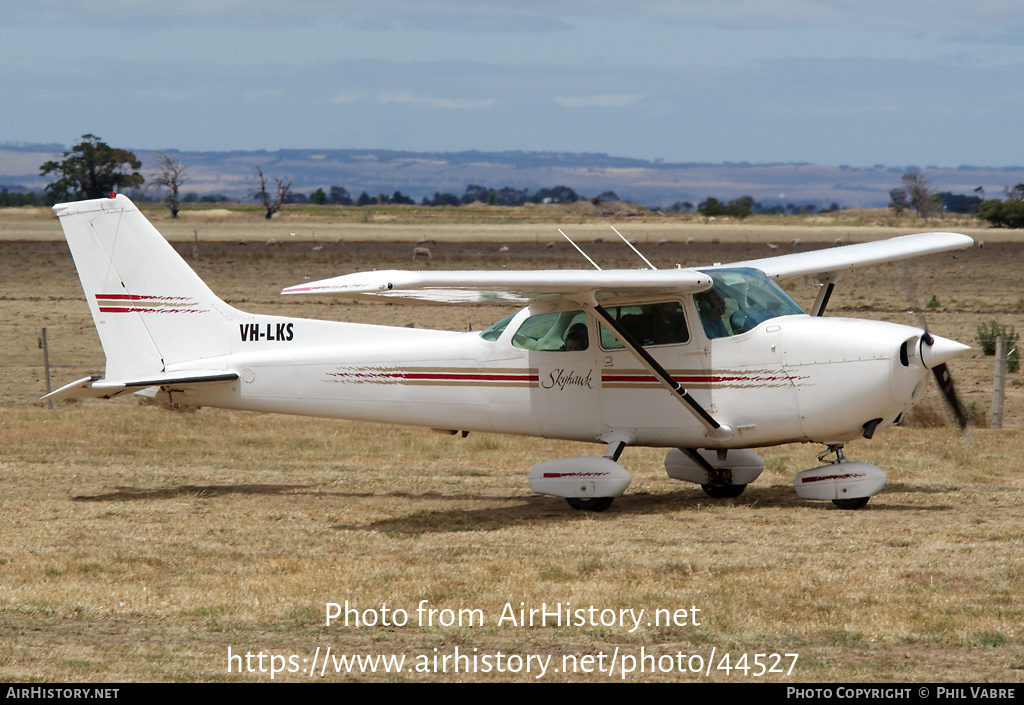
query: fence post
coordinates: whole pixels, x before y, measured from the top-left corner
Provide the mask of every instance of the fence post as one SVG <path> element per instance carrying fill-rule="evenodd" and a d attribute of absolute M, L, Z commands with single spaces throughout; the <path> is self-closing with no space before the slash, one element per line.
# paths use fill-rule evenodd
<path fill-rule="evenodd" d="M 51 382 L 50 365 L 48 355 L 47 330 L 44 326 L 42 332 L 42 344 L 44 359 L 44 364 L 46 380 L 46 390 L 48 395 L 52 391 Z M 48 408 L 53 409 L 53 401 L 51 399 L 47 401 Z"/>
<path fill-rule="evenodd" d="M 1005 337 L 997 337 L 995 347 L 995 362 L 991 418 L 991 429 L 1001 429 L 1002 423 L 1004 392 L 1007 367 L 1007 352 L 1008 342 Z"/>

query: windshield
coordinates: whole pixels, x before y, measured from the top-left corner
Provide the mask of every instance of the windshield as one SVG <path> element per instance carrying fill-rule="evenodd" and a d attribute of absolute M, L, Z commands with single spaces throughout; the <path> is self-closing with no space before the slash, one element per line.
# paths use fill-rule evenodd
<path fill-rule="evenodd" d="M 712 289 L 694 295 L 704 331 L 709 339 L 721 338 L 740 334 L 750 330 L 763 321 L 780 316 L 805 314 L 797 303 L 776 284 L 760 271 L 748 268 L 700 270 L 713 279 Z"/>

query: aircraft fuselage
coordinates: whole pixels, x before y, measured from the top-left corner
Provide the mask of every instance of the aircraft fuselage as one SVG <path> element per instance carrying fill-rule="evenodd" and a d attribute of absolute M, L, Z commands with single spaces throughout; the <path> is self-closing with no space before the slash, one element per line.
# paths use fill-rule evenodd
<path fill-rule="evenodd" d="M 534 311 L 523 309 L 493 342 L 477 333 L 460 333 L 257 316 L 240 319 L 228 355 L 167 368 L 171 371 L 219 368 L 239 374 L 238 381 L 169 393 L 174 403 L 395 423 L 463 431 L 489 431 L 593 442 L 615 431 L 635 436 L 635 446 L 745 448 L 799 441 L 840 443 L 862 435 L 865 423 L 879 418 L 878 427 L 889 425 L 914 402 L 924 388 L 927 371 L 913 352 L 905 365 L 900 362 L 900 346 L 921 334 L 917 329 L 884 322 L 791 315 L 770 319 L 739 335 L 710 340 L 693 324 L 686 343 L 650 347 L 650 352 L 710 413 L 735 429 L 732 439 L 711 442 L 704 428 L 627 350 L 603 346 L 593 314 L 586 317 L 592 343 L 584 350 L 527 350 L 512 344 L 519 327 Z M 691 297 L 684 297 L 684 313 L 693 321 L 698 316 Z"/>

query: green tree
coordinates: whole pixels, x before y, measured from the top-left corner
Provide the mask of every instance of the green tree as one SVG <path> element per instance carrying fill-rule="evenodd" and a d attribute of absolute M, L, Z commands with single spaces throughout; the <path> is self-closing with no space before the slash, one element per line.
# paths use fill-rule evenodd
<path fill-rule="evenodd" d="M 726 204 L 724 204 L 714 197 L 710 197 L 698 205 L 698 213 L 706 217 L 729 216 L 743 219 L 750 215 L 755 205 L 751 196 L 744 196 L 730 201 Z"/>
<path fill-rule="evenodd" d="M 317 205 L 325 205 L 327 202 L 327 196 L 322 187 L 316 190 L 313 194 L 310 200 Z"/>
<path fill-rule="evenodd" d="M 53 173 L 58 179 L 45 187 L 45 192 L 54 202 L 100 198 L 120 189 L 137 187 L 144 183 L 144 177 L 137 171 L 143 165 L 133 153 L 111 147 L 94 135 L 84 134 L 80 144 L 74 146 L 71 152 L 64 152 L 61 161 L 51 160 L 40 166 L 40 175 L 46 176 Z"/>
<path fill-rule="evenodd" d="M 976 217 L 989 222 L 995 227 L 1018 228 L 1024 228 L 1024 202 L 1013 199 L 1002 201 L 995 199 L 989 199 L 981 203 L 978 207 Z"/>
<path fill-rule="evenodd" d="M 896 215 L 901 215 L 906 208 L 908 203 L 907 201 L 908 195 L 906 189 L 901 188 L 897 188 L 890 191 L 890 199 L 889 208 L 893 210 Z"/>
<path fill-rule="evenodd" d="M 727 206 L 728 215 L 742 219 L 748 217 L 752 212 L 755 204 L 751 196 L 746 195 L 737 199 L 731 200 Z"/>

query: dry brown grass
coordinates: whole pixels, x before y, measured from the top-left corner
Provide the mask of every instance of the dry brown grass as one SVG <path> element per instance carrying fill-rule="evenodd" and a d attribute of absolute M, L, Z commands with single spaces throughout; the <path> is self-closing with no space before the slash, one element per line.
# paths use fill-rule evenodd
<path fill-rule="evenodd" d="M 1019 475 L 1019 432 L 975 431 L 965 443 L 948 429 L 893 430 L 885 443 L 857 446 L 856 455 L 890 470 L 890 486 L 863 511 L 845 512 L 795 498 L 792 473 L 815 462 L 808 446 L 768 450 L 766 475 L 737 500 L 711 501 L 697 488 L 664 479 L 660 450 L 631 449 L 623 457 L 636 478 L 628 494 L 601 516 L 571 512 L 561 500 L 529 494 L 524 475 L 531 462 L 595 450 L 570 444 L 485 435 L 462 439 L 372 425 L 205 410 L 191 415 L 115 404 L 86 410 L 5 409 L 0 424 L 5 443 L 0 472 L 5 530 L 0 562 L 0 679 L 53 681 L 228 680 L 227 650 L 310 656 L 317 647 L 368 653 L 431 654 L 433 648 L 551 654 L 649 650 L 660 653 L 799 652 L 795 681 L 1019 681 L 1021 677 L 1024 488 Z M 579 606 L 701 609 L 701 627 L 520 629 L 493 625 L 505 602 L 570 602 Z M 489 624 L 475 628 L 326 628 L 323 615 L 327 601 L 413 610 L 423 598 L 436 608 L 483 610 Z M 475 680 L 494 676 L 404 676 L 411 680 Z M 606 677 L 557 675 L 548 679 L 600 680 Z M 719 673 L 714 680 L 743 680 Z"/>
<path fill-rule="evenodd" d="M 875 463 L 888 471 L 891 484 L 862 511 L 845 512 L 795 497 L 792 474 L 815 464 L 815 446 L 792 446 L 765 450 L 765 475 L 737 500 L 716 501 L 663 475 L 661 450 L 628 449 L 622 459 L 635 476 L 628 493 L 603 515 L 572 513 L 561 500 L 530 494 L 525 473 L 533 462 L 601 451 L 593 446 L 478 434 L 462 440 L 413 429 L 209 410 L 180 414 L 123 401 L 41 408 L 40 327 L 49 327 L 56 384 L 102 369 L 103 358 L 65 246 L 24 238 L 0 244 L 0 512 L 0 681 L 266 680 L 267 674 L 228 674 L 227 649 L 311 657 L 317 647 L 351 652 L 426 655 L 455 648 L 556 655 L 622 651 L 696 654 L 796 652 L 801 655 L 791 681 L 1022 681 L 1024 538 L 1019 451 L 1024 389 L 1010 382 L 1005 432 L 973 430 L 964 443 L 951 428 L 897 428 L 849 448 L 850 457 Z M 196 267 L 217 293 L 244 309 L 310 317 L 476 329 L 500 316 L 496 309 L 375 306 L 276 295 L 282 286 L 359 269 L 412 266 L 406 234 L 386 243 L 347 243 L 312 252 L 309 239 L 270 249 L 255 240 L 240 248 L 224 235 L 203 243 Z M 936 294 L 941 306 L 927 313 L 933 332 L 970 342 L 977 323 L 995 316 L 1024 330 L 1018 270 L 1020 246 L 1005 244 L 914 263 L 920 298 Z M 520 629 L 493 625 L 505 602 L 651 609 L 700 607 L 701 627 Z M 386 604 L 411 610 L 425 598 L 436 608 L 480 608 L 490 623 L 477 628 L 325 628 L 324 603 L 349 601 L 366 609 Z M 890 266 L 841 280 L 830 312 L 913 323 L 898 276 Z M 761 240 L 645 248 L 659 267 L 769 255 Z M 492 243 L 439 239 L 432 267 L 500 267 Z M 509 267 L 581 266 L 567 246 L 544 250 L 549 234 L 512 242 Z M 979 356 L 952 364 L 964 397 L 987 409 L 991 365 Z M 636 266 L 624 246 L 608 243 L 587 247 L 606 266 Z M 403 680 L 529 680 L 528 675 L 404 675 Z M 547 680 L 603 680 L 607 676 L 548 674 Z M 814 293 L 797 282 L 790 289 L 805 304 Z M 664 674 L 645 680 L 696 680 L 698 676 Z M 714 680 L 743 681 L 742 676 L 712 671 Z M 362 680 L 399 679 L 363 673 Z"/>

